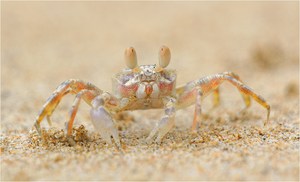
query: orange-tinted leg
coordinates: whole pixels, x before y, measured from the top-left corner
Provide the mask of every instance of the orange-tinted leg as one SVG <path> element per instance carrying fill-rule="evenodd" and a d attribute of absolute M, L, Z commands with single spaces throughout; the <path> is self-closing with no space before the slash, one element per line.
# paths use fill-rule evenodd
<path fill-rule="evenodd" d="M 239 90 L 241 94 L 243 99 L 247 109 L 251 104 L 251 99 L 250 95 L 249 95 L 245 93 L 240 90 Z M 239 77 L 238 75 L 232 72 L 225 72 L 221 74 L 227 75 L 234 78 L 242 83 L 244 82 L 239 78 Z"/>
<path fill-rule="evenodd" d="M 63 96 L 64 96 L 69 93 L 76 94 L 85 89 L 94 91 L 101 95 L 102 91 L 90 83 L 79 80 L 74 79 L 70 79 L 60 84 L 50 97 L 48 98 L 46 102 L 43 106 L 35 120 L 35 124 L 34 124 L 39 134 L 41 135 L 41 131 L 40 124 L 42 120 L 46 117 L 47 117 L 47 119 L 48 123 L 52 123 L 50 118 L 53 112 L 61 100 Z"/>
<path fill-rule="evenodd" d="M 254 92 L 253 90 L 242 82 L 236 74 L 229 72 L 224 72 L 226 73 L 222 73 L 210 76 L 205 77 L 195 82 L 201 87 L 204 96 L 208 95 L 212 90 L 214 90 L 219 87 L 222 82 L 223 84 L 223 81 L 227 81 L 234 85 L 241 93 L 245 102 L 247 108 L 248 107 L 249 107 L 251 102 L 250 101 L 251 97 L 262 106 L 267 109 L 267 118 L 265 122 L 265 124 L 269 121 L 270 109 L 270 107 L 263 97 Z"/>
<path fill-rule="evenodd" d="M 213 93 L 213 107 L 216 107 L 220 105 L 220 99 L 219 92 L 219 88 L 218 88 L 214 90 Z"/>
<path fill-rule="evenodd" d="M 83 89 L 85 90 L 81 90 L 76 96 L 73 103 L 72 108 L 70 111 L 70 116 L 69 120 L 67 124 L 67 136 L 71 136 L 72 134 L 72 130 L 75 117 L 77 113 L 80 102 L 82 98 L 83 98 L 90 106 L 92 101 L 96 96 L 100 95 L 96 92 L 91 90 Z"/>
<path fill-rule="evenodd" d="M 198 80 L 190 82 L 184 86 L 180 87 L 176 90 L 177 94 L 177 99 L 176 108 L 179 109 L 186 107 L 195 103 L 196 102 L 194 118 L 192 128 L 192 130 L 195 130 L 197 126 L 197 122 L 199 122 L 201 110 L 200 103 L 201 105 L 201 100 L 199 97 L 199 87 L 201 91 L 201 98 L 204 98 L 212 92 L 214 92 L 214 103 L 217 104 L 219 103 L 219 92 L 218 87 L 225 81 L 227 81 L 234 85 L 240 92 L 247 107 L 249 107 L 251 103 L 251 97 L 262 106 L 267 109 L 267 118 L 264 124 L 268 124 L 270 113 L 270 108 L 269 104 L 265 100 L 265 99 L 256 93 L 249 87 L 244 84 L 237 75 L 231 72 L 223 72 L 225 73 L 214 74 L 216 75 L 207 76 Z"/>

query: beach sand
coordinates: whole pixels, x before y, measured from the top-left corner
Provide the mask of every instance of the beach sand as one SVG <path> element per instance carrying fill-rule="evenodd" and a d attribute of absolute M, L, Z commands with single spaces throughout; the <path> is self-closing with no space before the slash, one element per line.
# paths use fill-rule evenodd
<path fill-rule="evenodd" d="M 1 127 L 0 144 L 1 180 L 281 180 L 299 180 L 299 6 L 299 2 L 66 2 L 1 2 L 1 45 L 2 49 L 1 70 Z M 193 106 L 177 111 L 175 126 L 166 136 L 161 144 L 146 144 L 145 140 L 151 130 L 163 114 L 163 110 L 132 111 L 122 115 L 116 125 L 119 131 L 122 145 L 122 152 L 114 146 L 108 145 L 94 129 L 89 117 L 89 106 L 82 101 L 76 118 L 73 136 L 76 142 L 76 146 L 70 146 L 65 137 L 64 127 L 74 96 L 66 95 L 52 115 L 53 126 L 49 127 L 46 120 L 41 123 L 44 129 L 42 140 L 33 127 L 35 118 L 47 99 L 59 84 L 68 79 L 75 78 L 89 81 L 105 91 L 111 91 L 111 77 L 125 67 L 123 54 L 126 47 L 133 46 L 137 52 L 139 64 L 158 64 L 157 53 L 161 45 L 166 45 L 171 49 L 172 57 L 169 67 L 177 70 L 177 85 L 181 85 L 204 76 L 226 71 L 232 71 L 238 74 L 245 84 L 264 97 L 271 106 L 270 122 L 264 127 L 267 111 L 253 100 L 251 108 L 243 110 L 245 106 L 239 92 L 229 82 L 220 86 L 221 106 L 212 109 L 212 95 L 203 100 L 203 115 L 200 128 L 197 133 L 190 133 L 194 110 Z"/>

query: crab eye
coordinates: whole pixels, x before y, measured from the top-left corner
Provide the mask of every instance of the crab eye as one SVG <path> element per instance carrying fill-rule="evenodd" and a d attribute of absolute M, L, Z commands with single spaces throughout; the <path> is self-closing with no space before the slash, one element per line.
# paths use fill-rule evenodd
<path fill-rule="evenodd" d="M 126 49 L 125 52 L 124 56 L 125 58 L 125 62 L 128 68 L 133 69 L 137 66 L 137 58 L 135 49 L 132 47 L 130 47 Z"/>
<path fill-rule="evenodd" d="M 170 49 L 168 47 L 164 46 L 162 46 L 159 51 L 159 66 L 163 68 L 167 67 L 170 61 L 171 56 Z"/>

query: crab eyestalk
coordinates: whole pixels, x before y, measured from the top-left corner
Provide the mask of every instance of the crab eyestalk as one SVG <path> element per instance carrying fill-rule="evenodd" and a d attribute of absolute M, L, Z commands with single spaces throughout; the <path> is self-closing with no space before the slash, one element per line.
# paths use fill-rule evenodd
<path fill-rule="evenodd" d="M 170 61 L 171 56 L 170 49 L 168 47 L 164 46 L 162 46 L 159 51 L 159 66 L 162 68 L 164 68 L 168 66 Z"/>
<path fill-rule="evenodd" d="M 130 47 L 126 49 L 124 54 L 125 62 L 128 68 L 133 69 L 137 67 L 137 58 L 135 49 L 132 47 Z"/>

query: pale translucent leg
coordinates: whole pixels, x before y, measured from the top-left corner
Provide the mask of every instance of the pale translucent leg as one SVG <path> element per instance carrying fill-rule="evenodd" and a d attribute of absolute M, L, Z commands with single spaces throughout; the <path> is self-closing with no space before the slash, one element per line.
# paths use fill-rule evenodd
<path fill-rule="evenodd" d="M 175 106 L 176 101 L 175 99 L 171 97 L 167 97 L 166 99 L 165 97 L 165 116 L 163 116 L 161 120 L 157 123 L 155 127 L 151 132 L 149 136 L 147 137 L 146 141 L 147 143 L 151 143 L 154 139 L 157 134 L 157 136 L 155 140 L 156 143 L 160 144 L 163 137 L 171 130 L 174 125 L 175 111 L 176 113 Z"/>
<path fill-rule="evenodd" d="M 112 144 L 111 138 L 112 136 L 116 144 L 119 149 L 121 148 L 121 145 L 117 129 L 115 128 L 114 121 L 109 111 L 104 107 L 104 103 L 108 100 L 109 100 L 109 94 L 105 93 L 104 94 L 97 96 L 92 102 L 92 108 L 90 112 L 91 118 L 92 121 L 94 126 L 100 133 L 102 137 L 108 144 Z"/>
<path fill-rule="evenodd" d="M 196 132 L 196 131 L 199 126 L 200 119 L 201 115 L 201 101 L 203 94 L 200 87 L 197 87 L 196 90 L 196 101 L 195 106 L 194 117 L 192 127 L 192 132 Z"/>

